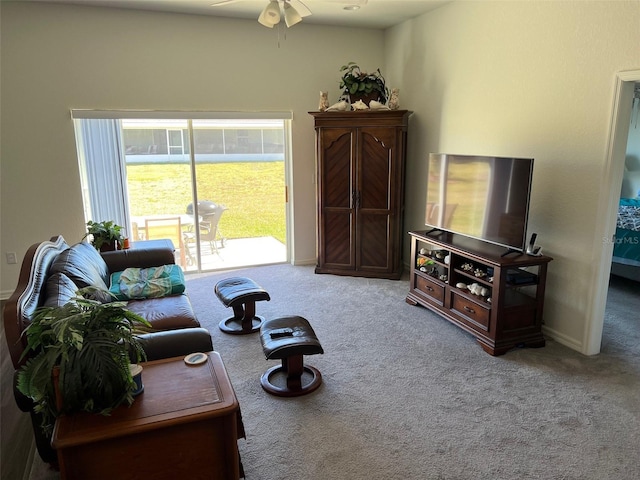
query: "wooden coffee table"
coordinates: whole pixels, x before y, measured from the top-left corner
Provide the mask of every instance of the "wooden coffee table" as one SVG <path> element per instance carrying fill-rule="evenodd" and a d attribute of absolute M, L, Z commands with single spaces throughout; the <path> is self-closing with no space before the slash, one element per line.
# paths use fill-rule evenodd
<path fill-rule="evenodd" d="M 138 396 L 130 407 L 122 406 L 114 410 L 109 416 L 81 413 L 61 416 L 57 419 L 52 438 L 52 446 L 57 450 L 62 480 L 104 480 L 152 479 L 157 480 L 194 479 L 239 479 L 241 470 L 237 440 L 244 435 L 238 402 L 218 352 L 208 352 L 207 361 L 198 365 L 187 365 L 181 357 L 142 363 L 144 392 Z"/>

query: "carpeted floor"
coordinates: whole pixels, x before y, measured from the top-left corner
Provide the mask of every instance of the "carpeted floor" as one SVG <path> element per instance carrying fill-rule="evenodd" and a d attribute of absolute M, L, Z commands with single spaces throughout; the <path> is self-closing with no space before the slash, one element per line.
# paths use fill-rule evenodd
<path fill-rule="evenodd" d="M 601 355 L 586 357 L 551 340 L 541 349 L 516 349 L 496 358 L 485 353 L 470 335 L 425 309 L 405 304 L 408 281 L 392 281 L 313 274 L 313 267 L 274 265 L 231 272 L 188 277 L 188 290 L 200 321 L 213 334 L 214 346 L 224 360 L 241 405 L 247 438 L 238 442 L 247 480 L 279 480 L 522 479 L 630 480 L 640 477 L 640 329 L 638 284 L 613 277 Z M 273 397 L 260 389 L 260 375 L 275 362 L 265 360 L 257 335 L 241 336 L 225 335 L 216 328 L 219 320 L 230 315 L 213 294 L 213 286 L 219 279 L 237 275 L 250 277 L 270 292 L 271 301 L 257 303 L 258 313 L 268 318 L 293 314 L 309 319 L 326 353 L 306 358 L 306 362 L 317 367 L 323 374 L 323 385 L 313 394 L 296 398 Z M 32 478 L 53 479 L 57 475 L 33 473 Z"/>

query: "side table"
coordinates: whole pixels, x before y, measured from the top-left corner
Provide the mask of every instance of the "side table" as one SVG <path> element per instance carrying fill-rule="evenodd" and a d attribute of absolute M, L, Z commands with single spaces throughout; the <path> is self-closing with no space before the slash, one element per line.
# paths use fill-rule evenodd
<path fill-rule="evenodd" d="M 136 397 L 132 405 L 118 407 L 108 416 L 84 413 L 64 415 L 57 419 L 52 438 L 52 445 L 57 450 L 62 480 L 130 480 L 146 478 L 173 480 L 178 478 L 222 480 L 237 480 L 242 475 L 237 440 L 244 435 L 239 405 L 220 355 L 216 352 L 208 352 L 207 361 L 198 365 L 188 365 L 179 357 L 143 363 L 143 393 Z"/>

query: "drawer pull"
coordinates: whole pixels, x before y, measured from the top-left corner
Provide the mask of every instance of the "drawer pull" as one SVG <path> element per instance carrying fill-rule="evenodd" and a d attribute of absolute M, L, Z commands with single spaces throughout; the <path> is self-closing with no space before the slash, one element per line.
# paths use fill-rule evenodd
<path fill-rule="evenodd" d="M 464 310 L 469 313 L 474 314 L 476 313 L 475 310 L 467 306 L 464 306 Z"/>
<path fill-rule="evenodd" d="M 430 292 L 434 292 L 434 289 L 432 287 L 428 286 L 424 287 Z"/>

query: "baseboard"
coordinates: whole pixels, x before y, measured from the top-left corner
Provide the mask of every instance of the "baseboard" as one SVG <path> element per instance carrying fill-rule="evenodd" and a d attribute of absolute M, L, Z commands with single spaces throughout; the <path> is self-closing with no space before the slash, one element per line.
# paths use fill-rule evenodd
<path fill-rule="evenodd" d="M 11 291 L 0 291 L 0 300 L 4 301 L 5 300 L 6 300 L 12 295 L 13 291 L 14 290 L 9 290 Z"/>
<path fill-rule="evenodd" d="M 570 337 L 544 325 L 542 327 L 542 331 L 544 335 L 550 337 L 555 341 L 576 351 L 583 354 L 583 344 Z"/>
<path fill-rule="evenodd" d="M 292 264 L 295 266 L 303 266 L 314 265 L 317 263 L 316 258 L 311 258 L 313 259 L 299 260 L 295 260 Z"/>

